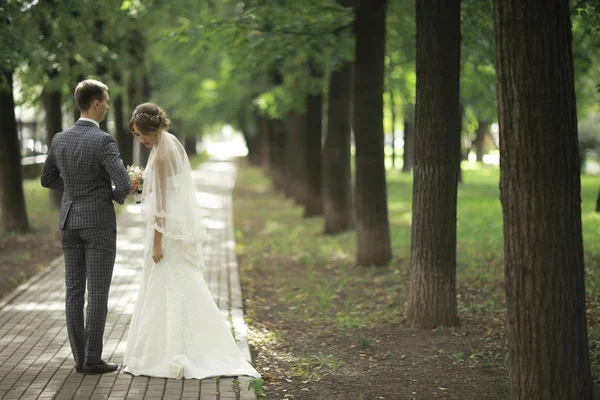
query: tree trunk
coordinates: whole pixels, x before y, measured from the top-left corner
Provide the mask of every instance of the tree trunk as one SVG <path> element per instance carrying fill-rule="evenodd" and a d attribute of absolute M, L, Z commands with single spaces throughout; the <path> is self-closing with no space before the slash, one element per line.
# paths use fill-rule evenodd
<path fill-rule="evenodd" d="M 404 107 L 404 137 L 403 162 L 402 173 L 410 173 L 414 167 L 415 159 L 415 130 L 414 104 L 409 104 Z"/>
<path fill-rule="evenodd" d="M 569 0 L 543 1 L 504 0 L 495 2 L 495 21 L 501 161 L 501 202 L 503 208 L 506 300 L 507 304 L 510 378 L 510 398 L 514 400 L 593 399 L 593 391 L 587 337 L 581 211 L 581 195 L 570 15 Z"/>
<path fill-rule="evenodd" d="M 423 0 L 416 3 L 417 38 L 416 136 L 416 161 L 414 170 L 411 257 L 411 282 L 409 296 L 408 321 L 412 326 L 426 328 L 441 326 L 453 326 L 458 324 L 456 294 L 456 219 L 458 166 L 460 146 L 459 95 L 460 49 L 460 0 Z"/>
<path fill-rule="evenodd" d="M 458 184 L 463 183 L 462 164 L 463 158 L 462 133 L 463 129 L 463 123 L 465 108 L 463 104 L 459 102 L 459 118 L 458 135 L 459 139 L 458 154 L 458 160 L 457 158 L 458 166 L 458 176 L 457 180 Z"/>
<path fill-rule="evenodd" d="M 62 130 L 61 90 L 58 89 L 52 90 L 45 88 L 42 93 L 42 99 L 45 112 L 46 144 L 50 150 L 52 140 L 56 134 Z M 62 198 L 62 191 L 53 189 L 49 189 L 49 204 L 52 209 L 60 209 Z M 55 78 L 58 74 L 58 70 L 53 70 L 48 74 L 50 79 Z"/>
<path fill-rule="evenodd" d="M 2 138 L 0 142 L 0 208 L 2 227 L 7 231 L 20 231 L 24 232 L 29 230 L 29 225 L 26 210 L 22 176 L 21 157 L 21 152 L 16 119 L 14 111 L 15 106 L 13 94 L 13 76 L 12 71 L 0 70 L 5 84 L 4 88 L 0 87 L 0 134 Z"/>
<path fill-rule="evenodd" d="M 128 128 L 129 120 L 125 116 L 123 111 L 124 103 L 122 93 L 117 93 L 114 97 L 113 106 L 111 107 L 114 111 L 114 116 L 116 139 L 123 162 L 125 166 L 132 165 L 133 163 L 133 154 L 134 138 Z"/>
<path fill-rule="evenodd" d="M 189 157 L 191 157 L 197 154 L 197 150 L 196 148 L 197 142 L 197 138 L 195 135 L 191 136 L 192 135 L 186 135 L 184 141 L 184 145 L 186 152 L 187 153 Z"/>
<path fill-rule="evenodd" d="M 285 147 L 286 170 L 285 174 L 287 183 L 285 190 L 287 195 L 292 197 L 297 204 L 304 206 L 308 196 L 306 171 L 303 167 L 303 163 L 306 157 L 306 151 L 304 137 L 306 121 L 306 116 L 295 112 L 291 112 L 286 115 L 285 120 L 287 138 Z"/>
<path fill-rule="evenodd" d="M 364 1 L 357 9 L 355 22 L 356 48 L 355 62 L 353 123 L 356 148 L 356 184 L 355 188 L 356 198 L 357 262 L 360 265 L 386 265 L 392 258 L 387 202 L 387 194 L 384 157 L 383 112 L 384 69 L 385 41 L 386 1 L 382 0 Z"/>
<path fill-rule="evenodd" d="M 257 166 L 261 166 L 262 156 L 262 139 L 263 141 L 262 119 L 257 109 L 253 108 L 251 113 L 252 117 L 252 120 L 249 125 L 253 127 L 250 132 L 247 131 L 251 129 L 246 125 L 244 131 L 244 136 L 246 139 L 247 144 L 249 153 L 249 160 L 253 165 Z"/>
<path fill-rule="evenodd" d="M 473 140 L 473 145 L 475 145 L 476 151 L 476 161 L 483 164 L 485 137 L 488 131 L 489 123 L 490 122 L 478 120 L 478 127 L 476 133 L 476 137 L 474 141 Z"/>
<path fill-rule="evenodd" d="M 131 71 L 127 87 L 129 106 L 132 113 L 136 106 L 145 102 L 150 101 L 150 87 L 148 77 L 148 73 L 145 66 L 146 54 L 146 39 L 140 31 L 136 30 L 130 35 L 129 52 L 131 57 L 138 62 L 137 68 Z M 133 157 L 134 163 L 142 166 L 146 166 L 150 152 L 143 144 L 136 140 L 133 146 Z"/>
<path fill-rule="evenodd" d="M 275 189 L 284 192 L 284 188 L 286 183 L 284 179 L 285 163 L 285 151 L 286 145 L 285 128 L 282 121 L 278 119 L 272 119 L 269 121 L 270 127 L 270 141 L 269 145 L 271 150 L 270 155 L 271 177 Z"/>
<path fill-rule="evenodd" d="M 74 98 L 74 96 L 71 96 L 72 100 L 73 108 L 73 123 L 75 123 L 80 117 L 80 112 Z M 72 82 L 73 84 L 70 91 L 71 94 L 74 94 L 77 84 L 85 79 L 83 75 L 79 74 L 76 77 L 75 82 Z M 72 68 L 75 68 L 77 64 L 77 61 L 73 60 L 72 63 Z"/>
<path fill-rule="evenodd" d="M 271 166 L 270 162 L 271 158 L 271 131 L 270 120 L 264 116 L 260 116 L 260 122 L 261 150 L 261 164 L 263 169 L 268 176 L 271 172 Z"/>
<path fill-rule="evenodd" d="M 391 159 L 391 166 L 394 170 L 396 166 L 396 145 L 395 141 L 396 121 L 396 105 L 394 97 L 394 93 L 392 85 L 392 73 L 394 66 L 393 62 L 390 59 L 390 64 L 388 70 L 388 80 L 387 78 L 388 85 L 387 89 L 390 97 L 391 123 L 392 130 L 391 143 L 391 152 L 392 150 Z"/>
<path fill-rule="evenodd" d="M 304 138 L 306 145 L 306 152 L 304 160 L 304 165 L 306 173 L 307 197 L 304 209 L 304 217 L 306 218 L 324 214 L 323 213 L 321 186 L 322 167 L 321 163 L 322 153 L 322 94 L 309 94 L 306 98 L 306 129 L 304 133 Z"/>
<path fill-rule="evenodd" d="M 396 114 L 394 96 L 393 90 L 390 89 L 389 93 L 390 97 L 391 117 L 392 134 L 391 139 L 391 152 L 392 150 L 391 159 L 391 163 L 392 169 L 396 169 L 396 147 L 395 138 L 396 118 Z"/>
<path fill-rule="evenodd" d="M 144 67 L 140 67 L 143 68 L 141 78 L 139 82 L 139 95 L 140 103 L 150 101 L 151 92 L 149 82 L 148 73 Z M 143 145 L 142 143 L 138 142 L 139 147 L 140 163 L 141 165 L 146 166 L 149 158 L 150 153 L 150 149 Z M 144 57 L 140 60 L 143 64 L 143 61 L 146 56 L 145 50 L 146 52 L 145 46 L 142 46 L 142 57 Z"/>
<path fill-rule="evenodd" d="M 323 201 L 325 221 L 324 233 L 329 234 L 335 234 L 343 232 L 353 227 L 352 189 L 351 180 L 351 130 L 353 62 L 347 62 L 338 70 L 332 72 L 329 85 L 328 112 L 328 126 L 322 155 L 323 169 Z"/>

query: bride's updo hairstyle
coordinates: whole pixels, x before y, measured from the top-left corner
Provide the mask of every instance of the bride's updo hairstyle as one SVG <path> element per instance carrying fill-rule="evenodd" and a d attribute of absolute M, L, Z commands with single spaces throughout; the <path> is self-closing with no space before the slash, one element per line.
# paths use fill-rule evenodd
<path fill-rule="evenodd" d="M 153 103 L 148 102 L 138 105 L 135 109 L 129 123 L 129 130 L 134 134 L 134 126 L 137 127 L 139 132 L 144 135 L 156 135 L 165 130 L 169 129 L 171 121 L 167 117 L 165 111 L 157 105 Z"/>

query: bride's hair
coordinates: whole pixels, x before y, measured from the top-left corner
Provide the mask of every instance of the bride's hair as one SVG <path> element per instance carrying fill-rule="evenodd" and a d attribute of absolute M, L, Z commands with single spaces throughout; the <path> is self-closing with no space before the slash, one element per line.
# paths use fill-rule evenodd
<path fill-rule="evenodd" d="M 153 103 L 148 102 L 138 105 L 135 109 L 129 123 L 129 130 L 134 134 L 134 126 L 138 128 L 139 132 L 145 135 L 151 135 L 160 133 L 161 131 L 169 129 L 171 121 L 167 117 L 165 111 L 157 105 Z"/>

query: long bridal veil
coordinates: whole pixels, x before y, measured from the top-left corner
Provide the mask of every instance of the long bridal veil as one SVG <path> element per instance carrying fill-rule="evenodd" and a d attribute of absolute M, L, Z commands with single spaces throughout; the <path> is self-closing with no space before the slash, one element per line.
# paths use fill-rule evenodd
<path fill-rule="evenodd" d="M 167 132 L 162 132 L 156 145 L 150 155 L 144 175 L 144 187 L 142 195 L 141 210 L 142 216 L 150 231 L 157 230 L 163 234 L 163 238 L 171 242 L 170 250 L 175 251 L 186 260 L 204 270 L 201 245 L 206 237 L 206 231 L 202 223 L 200 211 L 200 205 L 196 196 L 196 192 L 189 160 L 184 148 L 174 136 Z M 152 251 L 151 243 L 147 243 L 146 251 Z"/>

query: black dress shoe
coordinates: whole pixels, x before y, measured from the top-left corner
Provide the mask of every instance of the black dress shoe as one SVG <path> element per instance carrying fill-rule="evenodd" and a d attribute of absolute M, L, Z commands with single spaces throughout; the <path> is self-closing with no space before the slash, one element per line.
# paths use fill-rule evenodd
<path fill-rule="evenodd" d="M 100 362 L 92 364 L 84 363 L 82 367 L 82 372 L 86 374 L 100 374 L 113 372 L 118 369 L 118 365 L 114 364 L 109 364 L 101 360 Z"/>
<path fill-rule="evenodd" d="M 76 372 L 82 372 L 83 364 L 84 363 L 78 362 L 75 364 L 75 368 Z"/>

